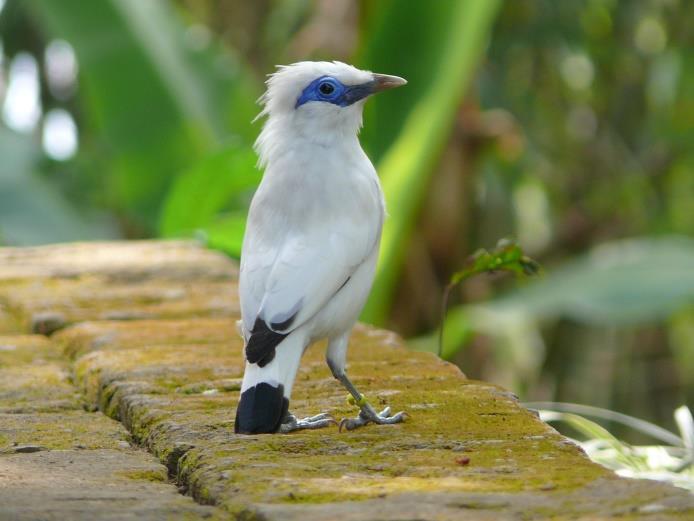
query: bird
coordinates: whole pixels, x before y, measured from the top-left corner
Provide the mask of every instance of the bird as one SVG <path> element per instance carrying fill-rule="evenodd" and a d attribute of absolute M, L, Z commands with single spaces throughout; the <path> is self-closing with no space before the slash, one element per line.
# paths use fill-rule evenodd
<path fill-rule="evenodd" d="M 345 387 L 361 410 L 356 418 L 343 419 L 339 426 L 350 430 L 369 424 L 392 424 L 404 421 L 405 413 L 392 414 L 389 407 L 378 413 L 352 383 L 345 372 L 349 336 L 369 294 L 373 282 L 386 207 L 376 170 L 360 145 L 358 137 L 365 101 L 373 94 L 407 84 L 405 78 L 373 73 L 341 62 L 305 61 L 282 66 L 268 76 L 265 92 L 258 101 L 263 107 L 257 118 L 267 118 L 254 146 L 263 176 L 250 204 L 242 247 L 239 280 L 239 297 L 241 310 L 240 331 L 244 340 L 245 367 L 235 419 L 236 434 L 284 433 L 338 424 L 328 412 L 301 419 L 289 412 L 289 401 L 303 352 L 316 341 L 327 339 L 326 362 L 334 377 Z"/>

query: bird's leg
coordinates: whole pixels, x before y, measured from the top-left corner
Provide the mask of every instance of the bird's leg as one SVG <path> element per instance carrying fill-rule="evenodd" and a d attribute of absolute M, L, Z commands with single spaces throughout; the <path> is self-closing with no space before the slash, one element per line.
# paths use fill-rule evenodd
<path fill-rule="evenodd" d="M 326 427 L 330 425 L 338 425 L 337 421 L 329 413 L 323 413 L 301 419 L 296 418 L 296 416 L 288 412 L 283 422 L 280 427 L 279 433 L 289 433 L 297 430 L 310 429 L 316 429 Z"/>
<path fill-rule="evenodd" d="M 391 408 L 387 407 L 378 413 L 360 392 L 356 388 L 349 379 L 344 371 L 335 376 L 349 392 L 355 404 L 359 406 L 360 410 L 359 414 L 354 418 L 347 418 L 340 421 L 340 431 L 343 427 L 348 430 L 353 430 L 359 427 L 366 425 L 371 422 L 378 424 L 393 424 L 402 422 L 405 417 L 405 413 L 401 411 L 391 416 Z"/>
<path fill-rule="evenodd" d="M 402 412 L 392 415 L 389 407 L 378 413 L 357 389 L 347 376 L 345 371 L 346 355 L 349 333 L 343 335 L 330 340 L 327 351 L 327 363 L 333 375 L 349 392 L 354 403 L 359 406 L 360 412 L 358 416 L 354 418 L 344 419 L 340 422 L 340 429 L 345 428 L 349 431 L 365 425 L 371 422 L 378 424 L 392 424 L 402 422 L 406 414 Z"/>

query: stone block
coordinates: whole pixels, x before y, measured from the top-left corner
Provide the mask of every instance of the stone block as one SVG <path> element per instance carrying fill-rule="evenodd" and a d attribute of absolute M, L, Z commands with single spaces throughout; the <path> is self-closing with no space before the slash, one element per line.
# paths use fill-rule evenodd
<path fill-rule="evenodd" d="M 579 448 L 521 406 L 511 393 L 494 385 L 467 379 L 456 367 L 426 353 L 412 352 L 394 333 L 357 325 L 350 345 L 348 371 L 357 386 L 373 404 L 408 412 L 406 423 L 340 432 L 335 427 L 282 435 L 234 435 L 233 421 L 243 370 L 242 344 L 234 324 L 238 318 L 237 267 L 230 260 L 185 241 L 137 241 L 0 249 L 0 397 L 0 519 L 257 519 L 270 520 L 555 519 L 694 519 L 694 497 L 686 491 L 655 482 L 623 479 L 589 460 Z M 300 417 L 328 411 L 338 419 L 358 413 L 324 363 L 324 344 L 309 348 L 300 368 L 291 403 L 291 410 Z"/>

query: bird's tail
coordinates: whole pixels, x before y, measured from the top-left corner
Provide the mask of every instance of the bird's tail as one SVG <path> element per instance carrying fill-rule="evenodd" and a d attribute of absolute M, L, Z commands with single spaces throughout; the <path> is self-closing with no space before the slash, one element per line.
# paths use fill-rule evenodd
<path fill-rule="evenodd" d="M 287 414 L 291 392 L 298 367 L 305 345 L 305 339 L 296 330 L 284 339 L 276 348 L 276 354 L 272 361 L 262 367 L 256 363 L 246 363 L 240 398 L 236 413 L 235 432 L 243 434 L 273 433 L 278 431 L 284 419 Z"/>

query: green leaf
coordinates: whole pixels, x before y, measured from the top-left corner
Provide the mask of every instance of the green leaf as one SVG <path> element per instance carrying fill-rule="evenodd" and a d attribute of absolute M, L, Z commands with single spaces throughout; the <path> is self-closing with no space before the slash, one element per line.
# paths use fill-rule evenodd
<path fill-rule="evenodd" d="M 234 258 L 240 258 L 246 222 L 246 212 L 242 212 L 221 217 L 216 221 L 207 226 L 200 234 L 206 242 L 208 247 L 222 251 Z"/>
<path fill-rule="evenodd" d="M 573 413 L 560 412 L 551 410 L 539 410 L 540 417 L 544 422 L 561 421 L 566 422 L 584 436 L 590 439 L 599 439 L 607 442 L 615 446 L 619 445 L 619 440 L 603 427 L 596 423 Z"/>
<path fill-rule="evenodd" d="M 564 413 L 568 413 L 575 415 L 587 416 L 621 424 L 650 437 L 673 446 L 683 446 L 683 440 L 671 432 L 653 423 L 618 412 L 592 406 L 571 403 L 557 402 L 528 402 L 523 404 L 526 408 Z M 675 414 L 677 418 L 677 410 Z"/>
<path fill-rule="evenodd" d="M 450 310 L 444 325 L 446 333 L 443 348 L 449 358 L 470 339 L 470 330 L 502 335 L 511 331 L 506 329 L 520 322 L 530 325 L 544 319 L 568 317 L 583 323 L 602 325 L 626 325 L 663 320 L 694 302 L 694 271 L 691 266 L 694 255 L 694 240 L 684 237 L 673 236 L 657 238 L 645 238 L 611 242 L 599 246 L 582 256 L 552 270 L 547 275 L 488 302 L 455 307 Z M 464 316 L 464 328 L 455 323 Z"/>
<path fill-rule="evenodd" d="M 499 271 L 508 271 L 520 275 L 529 276 L 539 274 L 540 267 L 538 263 L 524 254 L 520 246 L 506 239 L 502 239 L 498 243 L 495 249 L 490 252 L 484 249 L 478 250 L 469 260 L 466 267 L 456 273 L 451 277 L 450 285 L 456 285 L 469 278 L 482 273 L 491 273 Z"/>
<path fill-rule="evenodd" d="M 179 236 L 189 234 L 193 231 L 206 227 L 215 221 L 221 211 L 230 207 L 235 197 L 238 202 L 238 196 L 256 187 L 262 177 L 260 172 L 255 166 L 257 156 L 249 146 L 236 143 L 226 147 L 202 160 L 188 171 L 178 177 L 166 199 L 160 223 L 160 233 L 165 236 Z"/>
<path fill-rule="evenodd" d="M 395 74 L 407 79 L 408 85 L 382 95 L 375 96 L 365 105 L 365 125 L 360 135 L 360 139 L 374 164 L 378 164 L 388 149 L 398 137 L 413 107 L 426 96 L 436 75 L 441 70 L 444 56 L 442 49 L 446 43 L 445 36 L 452 30 L 451 17 L 455 11 L 458 0 L 440 0 L 433 2 L 410 2 L 405 10 L 401 2 L 390 0 L 380 0 L 376 2 L 363 2 L 365 13 L 361 31 L 362 48 L 357 52 L 356 62 L 360 67 L 380 73 Z"/>
<path fill-rule="evenodd" d="M 634 324 L 665 319 L 679 309 L 694 302 L 694 269 L 692 269 L 694 256 L 694 240 L 684 237 L 667 237 L 634 239 L 607 243 L 597 247 L 584 256 L 568 262 L 537 282 L 526 285 L 488 304 L 493 309 L 499 311 L 517 310 L 538 318 L 552 318 L 566 316 L 582 322 L 598 324 Z"/>
<path fill-rule="evenodd" d="M 474 68 L 482 52 L 499 5 L 498 0 L 443 2 L 448 9 L 443 21 L 439 20 L 440 13 L 437 8 L 432 11 L 438 22 L 436 27 L 439 46 L 414 64 L 427 70 L 423 89 L 402 123 L 397 139 L 377 164 L 390 216 L 386 221 L 382 239 L 379 265 L 370 298 L 362 315 L 364 321 L 382 324 L 388 311 L 411 229 L 414 223 L 431 174 L 453 125 L 457 108 L 471 79 Z M 414 33 L 429 23 L 426 17 L 414 15 L 405 21 L 398 18 L 396 11 L 409 11 L 397 3 L 389 3 L 393 17 L 384 23 L 392 23 L 406 34 Z M 402 48 L 397 53 L 409 56 Z M 399 38 L 406 45 L 407 39 Z"/>
<path fill-rule="evenodd" d="M 524 403 L 525 407 L 538 410 L 541 420 L 548 422 L 562 422 L 572 427 L 585 439 L 578 442 L 592 460 L 616 471 L 620 475 L 637 478 L 669 481 L 677 485 L 694 491 L 694 474 L 692 466 L 692 447 L 687 441 L 685 431 L 689 430 L 694 422 L 688 407 L 682 406 L 675 411 L 675 418 L 683 433 L 683 439 L 652 423 L 610 410 L 577 404 L 557 402 Z M 668 446 L 632 446 L 618 439 L 600 425 L 584 417 L 589 416 L 620 423 L 669 444 Z M 686 425 L 682 430 L 682 424 Z"/>
<path fill-rule="evenodd" d="M 472 255 L 463 269 L 453 274 L 449 283 L 445 288 L 442 305 L 442 322 L 439 329 L 437 351 L 438 355 L 444 359 L 451 358 L 472 333 L 472 329 L 469 318 L 465 310 L 458 308 L 453 316 L 447 316 L 448 301 L 451 290 L 457 285 L 470 278 L 483 273 L 492 273 L 500 271 L 507 271 L 520 276 L 529 276 L 539 274 L 540 268 L 538 263 L 526 255 L 518 245 L 506 239 L 501 239 L 491 252 L 481 249 Z M 420 350 L 430 350 L 431 344 L 425 349 L 423 339 L 417 342 Z M 450 329 L 452 341 L 448 340 L 445 334 Z"/>
<path fill-rule="evenodd" d="M 147 227 L 155 224 L 161 199 L 170 182 L 181 169 L 190 165 L 219 143 L 221 137 L 231 130 L 250 138 L 249 121 L 254 110 L 253 101 L 257 92 L 249 87 L 250 77 L 233 57 L 215 50 L 196 51 L 187 44 L 184 27 L 169 3 L 158 0 L 103 0 L 96 2 L 73 0 L 47 1 L 29 0 L 26 4 L 44 30 L 54 37 L 65 38 L 75 49 L 80 66 L 80 85 L 89 123 L 97 128 L 94 156 L 100 161 L 93 171 L 99 175 L 112 203 Z"/>
<path fill-rule="evenodd" d="M 619 465 L 623 465 L 640 470 L 645 470 L 646 466 L 642 458 L 635 456 L 630 446 L 616 438 L 608 431 L 598 424 L 581 416 L 575 414 L 548 410 L 540 410 L 539 413 L 542 420 L 546 422 L 553 422 L 560 421 L 566 423 L 585 437 L 592 441 L 599 441 L 615 451 L 614 457 Z"/>

